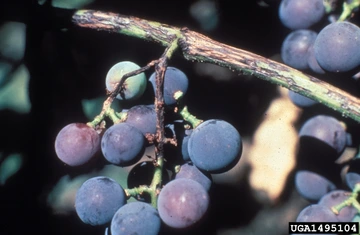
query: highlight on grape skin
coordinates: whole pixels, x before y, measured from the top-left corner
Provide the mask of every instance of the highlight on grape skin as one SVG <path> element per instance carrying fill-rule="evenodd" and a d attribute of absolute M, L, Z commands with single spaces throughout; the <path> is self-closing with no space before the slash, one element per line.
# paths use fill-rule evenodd
<path fill-rule="evenodd" d="M 321 67 L 325 70 L 331 72 L 344 72 L 349 71 L 356 68 L 360 65 L 360 28 L 356 25 L 352 23 L 348 22 L 336 22 L 328 25 L 321 30 L 318 35 L 314 43 L 314 51 L 315 57 Z"/>
<path fill-rule="evenodd" d="M 166 184 L 160 192 L 158 199 L 158 209 L 160 217 L 164 223 L 170 227 L 179 229 L 188 228 L 198 223 L 204 216 L 208 210 L 209 204 L 210 199 L 208 194 L 204 187 L 194 180 L 183 178 L 173 180 Z"/>
<path fill-rule="evenodd" d="M 127 112 L 127 117 L 125 121 L 125 123 L 132 125 L 138 129 L 146 136 L 146 134 L 155 134 L 156 132 L 156 113 L 154 107 L 151 107 L 147 105 L 138 105 L 131 107 Z"/>
<path fill-rule="evenodd" d="M 101 149 L 103 154 L 107 161 L 115 165 L 122 166 L 128 166 L 134 164 L 138 160 L 139 160 L 144 150 L 145 144 L 145 138 L 142 132 L 133 126 L 129 124 L 125 123 L 119 123 L 112 126 L 106 130 L 102 138 L 101 143 Z"/>
<path fill-rule="evenodd" d="M 188 150 L 190 158 L 194 165 L 200 169 L 212 173 L 219 173 L 227 171 L 235 165 L 240 158 L 242 151 L 242 139 L 236 128 L 226 121 L 215 119 L 211 119 L 206 121 L 205 121 L 196 127 L 191 134 L 188 141 Z"/>
<path fill-rule="evenodd" d="M 65 163 L 70 166 L 79 166 L 89 162 L 92 157 L 96 154 L 100 148 L 100 137 L 98 133 L 91 127 L 83 123 L 72 123 L 62 128 L 56 137 L 55 144 L 55 150 L 57 155 L 59 159 Z"/>
<path fill-rule="evenodd" d="M 179 91 L 183 92 L 183 95 L 185 95 L 187 91 L 188 87 L 188 79 L 185 73 L 184 73 L 180 70 L 174 67 L 169 66 L 166 70 L 164 77 L 163 93 L 164 97 L 164 101 L 166 105 L 171 105 L 176 104 L 177 101 L 174 97 L 175 92 Z M 150 76 L 149 80 L 151 83 L 155 92 L 156 88 L 156 84 L 155 73 L 154 73 Z"/>
<path fill-rule="evenodd" d="M 154 207 L 149 204 L 145 202 L 131 202 L 123 206 L 118 209 L 112 219 L 111 224 L 110 231 L 111 229 L 111 235 L 134 234 L 138 234 L 155 235 L 159 234 L 161 226 L 161 220 L 158 212 Z"/>
<path fill-rule="evenodd" d="M 123 76 L 124 75 L 135 70 L 140 69 L 140 66 L 132 62 L 128 61 L 123 61 L 118 63 L 111 67 L 106 76 L 106 80 L 105 81 L 107 90 L 112 91 L 114 90 L 116 86 L 120 81 Z M 140 74 L 127 78 L 123 84 L 125 88 L 124 92 L 125 100 L 134 100 L 142 96 L 145 91 L 147 83 L 147 79 L 146 78 L 145 73 L 140 73 Z M 124 100 L 123 99 L 120 94 L 117 94 L 116 98 L 120 100 Z"/>
<path fill-rule="evenodd" d="M 99 176 L 91 178 L 84 182 L 77 192 L 75 200 L 75 206 L 76 212 L 81 220 L 85 223 L 95 226 L 96 225 L 102 225 L 110 222 L 116 211 L 122 206 L 126 204 L 126 197 L 125 193 L 123 189 L 117 182 L 112 179 L 108 177 Z"/>

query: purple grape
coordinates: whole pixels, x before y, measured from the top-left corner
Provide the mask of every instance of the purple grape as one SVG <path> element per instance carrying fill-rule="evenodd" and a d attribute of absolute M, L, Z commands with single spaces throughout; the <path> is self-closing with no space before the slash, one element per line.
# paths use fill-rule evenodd
<path fill-rule="evenodd" d="M 279 7 L 279 17 L 282 23 L 287 27 L 294 30 L 297 29 L 306 29 L 319 22 L 325 15 L 325 8 L 323 4 L 323 0 L 282 0 Z"/>
<path fill-rule="evenodd" d="M 299 137 L 310 137 L 315 138 L 325 143 L 337 151 L 339 155 L 344 149 L 346 145 L 347 141 L 347 135 L 345 130 L 339 121 L 333 117 L 325 115 L 318 115 L 311 118 L 304 123 L 299 132 Z"/>
<path fill-rule="evenodd" d="M 317 202 L 323 196 L 329 192 L 336 189 L 336 185 L 324 177 L 314 172 L 303 170 L 301 171 L 297 171 L 295 177 L 295 186 L 300 195 L 306 199 L 312 202 Z"/>
<path fill-rule="evenodd" d="M 197 182 L 193 180 L 184 178 L 180 178 L 171 181 L 167 184 L 164 187 L 160 192 L 158 199 L 158 209 L 160 217 L 164 223 L 170 227 L 179 229 L 183 228 L 187 228 L 191 227 L 199 222 L 203 218 L 207 211 L 209 206 L 209 196 L 207 192 L 204 187 Z"/>
<path fill-rule="evenodd" d="M 84 182 L 78 190 L 76 194 L 75 203 L 75 208 L 78 215 L 83 222 L 94 226 L 97 225 L 102 225 L 110 222 L 116 211 L 122 206 L 126 203 L 126 197 L 125 193 L 123 189 L 117 182 L 110 178 L 102 176 L 98 176 L 89 179 Z"/>
<path fill-rule="evenodd" d="M 188 150 L 190 158 L 194 165 L 200 169 L 212 173 L 218 173 L 227 171 L 236 164 L 240 157 L 242 150 L 242 139 L 236 128 L 227 122 L 222 120 L 211 119 L 202 123 L 193 130 L 188 141 Z"/>
<path fill-rule="evenodd" d="M 339 221 L 335 214 L 327 207 L 323 205 L 315 204 L 311 204 L 303 209 L 299 214 L 296 220 L 296 222 L 339 222 Z"/>
<path fill-rule="evenodd" d="M 355 184 L 356 184 L 360 183 L 360 174 L 359 174 L 355 172 L 348 172 L 345 176 L 345 180 L 348 187 L 353 190 L 355 186 Z"/>
<path fill-rule="evenodd" d="M 176 104 L 176 101 L 174 97 L 174 93 L 178 91 L 182 91 L 184 95 L 187 91 L 188 87 L 188 79 L 186 75 L 180 70 L 174 67 L 172 67 L 168 66 L 166 72 L 165 72 L 163 89 L 164 101 L 166 105 L 171 105 Z M 154 73 L 150 76 L 149 80 L 154 88 L 154 93 L 156 89 L 156 84 L 155 73 Z"/>
<path fill-rule="evenodd" d="M 360 65 L 360 28 L 354 24 L 349 22 L 335 22 L 328 25 L 321 30 L 318 35 L 314 43 L 314 51 L 315 57 L 320 66 L 325 70 L 331 72 L 344 72 L 352 70 Z"/>
<path fill-rule="evenodd" d="M 146 105 L 138 105 L 131 107 L 127 112 L 127 117 L 125 121 L 125 123 L 127 123 L 135 127 L 141 131 L 144 135 L 144 137 L 147 133 L 151 134 L 155 134 L 156 132 L 156 113 L 154 107 L 150 107 Z"/>
<path fill-rule="evenodd" d="M 326 194 L 319 200 L 318 204 L 321 205 L 325 206 L 331 209 L 331 207 L 335 206 L 343 202 L 350 197 L 351 192 L 342 190 L 335 190 Z M 354 207 L 350 205 L 345 207 L 340 210 L 338 215 L 336 215 L 336 216 L 340 222 L 348 222 L 352 221 L 352 220 L 357 213 L 357 211 Z"/>
<path fill-rule="evenodd" d="M 318 103 L 316 101 L 302 95 L 291 90 L 289 90 L 288 94 L 291 101 L 297 106 L 301 108 L 304 108 L 312 106 Z"/>
<path fill-rule="evenodd" d="M 133 164 L 137 162 L 141 157 L 144 151 L 145 145 L 145 139 L 143 133 L 132 125 L 125 123 L 119 123 L 112 126 L 106 130 L 102 138 L 101 145 L 102 152 L 105 158 L 111 163 L 115 165 L 122 166 L 128 166 Z"/>
<path fill-rule="evenodd" d="M 117 210 L 111 222 L 111 235 L 136 234 L 156 235 L 159 234 L 161 226 L 161 222 L 158 211 L 153 207 L 149 204 L 144 202 L 130 202 Z"/>
<path fill-rule="evenodd" d="M 308 49 L 314 42 L 316 38 L 317 33 L 311 30 L 302 29 L 300 30 L 296 30 L 291 32 L 284 40 L 282 44 L 281 51 L 281 57 L 284 63 L 292 67 L 297 69 L 302 70 L 308 69 Z"/>
<path fill-rule="evenodd" d="M 212 184 L 211 175 L 209 174 L 204 173 L 191 163 L 186 163 L 182 165 L 181 166 L 179 172 L 176 174 L 175 179 L 184 178 L 186 178 L 194 180 L 201 184 L 207 191 L 209 191 Z"/>
<path fill-rule="evenodd" d="M 59 159 L 65 163 L 70 166 L 79 166 L 84 164 L 88 162 L 95 154 L 100 148 L 100 136 L 94 129 L 87 125 L 82 123 L 71 123 L 60 130 L 60 131 L 56 137 L 55 144 L 55 150 L 57 155 Z"/>

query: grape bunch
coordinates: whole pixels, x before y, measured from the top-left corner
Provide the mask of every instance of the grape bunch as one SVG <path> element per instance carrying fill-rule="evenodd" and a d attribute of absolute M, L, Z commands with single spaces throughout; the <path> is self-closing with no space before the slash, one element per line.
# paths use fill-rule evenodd
<path fill-rule="evenodd" d="M 236 128 L 225 120 L 217 119 L 201 120 L 192 115 L 183 103 L 189 84 L 186 74 L 177 68 L 168 66 L 164 75 L 163 95 L 165 111 L 163 115 L 164 121 L 163 131 L 159 125 L 156 104 L 141 104 L 141 98 L 148 84 L 152 85 L 155 96 L 157 79 L 155 71 L 147 81 L 145 73 L 140 71 L 140 66 L 130 61 L 122 61 L 110 68 L 105 80 L 106 87 L 111 97 L 112 92 L 119 91 L 114 98 L 119 100 L 124 104 L 129 101 L 134 103 L 129 109 L 118 110 L 105 101 L 101 113 L 88 123 L 71 123 L 60 130 L 55 141 L 55 148 L 58 158 L 65 164 L 72 167 L 80 167 L 90 164 L 100 157 L 104 163 L 122 167 L 132 167 L 127 176 L 127 185 L 121 185 L 111 178 L 106 176 L 92 177 L 85 181 L 77 191 L 75 203 L 76 212 L 81 221 L 92 226 L 105 226 L 105 234 L 117 235 L 124 234 L 158 234 L 164 229 L 186 230 L 195 227 L 205 219 L 209 210 L 212 179 L 211 175 L 228 171 L 239 161 L 242 153 L 242 138 Z M 175 146 L 176 150 L 175 159 L 172 152 L 165 151 L 146 160 L 145 151 L 150 148 L 155 149 L 159 142 L 158 138 L 162 130 L 165 137 L 163 144 Z M 136 71 L 140 73 L 122 80 L 124 75 Z M 128 201 L 133 197 L 137 201 Z"/>
<path fill-rule="evenodd" d="M 294 183 L 297 192 L 310 203 L 298 214 L 296 222 L 345 222 L 358 221 L 359 205 L 357 198 L 359 192 L 360 180 L 355 156 L 346 164 L 341 164 L 337 162 L 343 154 L 346 148 L 354 146 L 351 135 L 347 130 L 346 124 L 331 115 L 318 114 L 310 117 L 300 126 L 299 135 L 300 147 L 298 159 L 299 163 L 295 173 Z M 336 10 L 336 5 L 331 4 L 331 1 L 313 0 L 300 1 L 292 0 L 281 0 L 278 13 L 280 20 L 285 27 L 291 30 L 282 43 L 281 52 L 281 58 L 285 64 L 302 71 L 320 76 L 325 80 L 332 82 L 329 78 L 340 79 L 354 79 L 360 67 L 360 29 L 355 20 L 344 10 L 340 15 Z M 318 102 L 289 90 L 289 99 L 298 107 L 304 110 L 317 107 Z M 344 8 L 356 10 L 360 6 L 359 1 L 343 1 Z"/>

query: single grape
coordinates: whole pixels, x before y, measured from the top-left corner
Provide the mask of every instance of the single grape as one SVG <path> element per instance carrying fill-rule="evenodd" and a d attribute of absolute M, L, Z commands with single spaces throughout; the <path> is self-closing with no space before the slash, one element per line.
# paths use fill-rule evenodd
<path fill-rule="evenodd" d="M 188 228 L 199 222 L 203 218 L 207 211 L 209 206 L 209 196 L 207 192 L 204 187 L 197 182 L 193 180 L 184 178 L 180 178 L 171 181 L 167 184 L 164 187 L 160 192 L 158 199 L 158 209 L 160 217 L 164 223 L 170 227 L 180 229 L 184 228 Z"/>
<path fill-rule="evenodd" d="M 174 67 L 173 67 L 168 66 L 166 70 L 164 77 L 163 93 L 164 97 L 164 101 L 166 105 L 171 105 L 176 104 L 176 101 L 174 97 L 175 92 L 180 91 L 182 91 L 184 95 L 187 91 L 188 87 L 188 79 L 186 75 L 180 70 Z M 149 80 L 151 83 L 155 93 L 156 87 L 156 74 L 154 73 L 150 76 Z"/>
<path fill-rule="evenodd" d="M 210 190 L 212 183 L 211 174 L 202 172 L 195 166 L 192 163 L 188 162 L 180 166 L 179 172 L 176 173 L 175 178 L 176 179 L 182 178 L 186 178 L 191 179 L 198 182 L 199 183 L 208 191 Z"/>
<path fill-rule="evenodd" d="M 120 81 L 123 76 L 124 75 L 135 70 L 140 69 L 140 66 L 132 62 L 128 61 L 123 61 L 118 63 L 111 67 L 106 76 L 106 80 L 105 82 L 107 90 L 112 91 L 114 90 L 116 86 Z M 146 78 L 145 73 L 140 73 L 140 74 L 127 78 L 124 83 L 124 100 L 133 100 L 139 98 L 144 92 L 146 88 L 147 82 Z M 118 99 L 123 100 L 123 97 L 119 94 L 115 97 Z"/>
<path fill-rule="evenodd" d="M 302 138 L 307 137 L 315 138 L 325 143 L 337 151 L 339 155 L 344 149 L 346 145 L 347 141 L 347 135 L 345 130 L 339 121 L 333 117 L 325 115 L 318 115 L 311 118 L 304 123 L 301 128 L 298 135 Z"/>
<path fill-rule="evenodd" d="M 323 4 L 323 0 L 282 0 L 279 7 L 279 17 L 282 23 L 287 27 L 293 30 L 300 29 L 306 29 L 319 22 L 325 15 L 325 8 Z"/>
<path fill-rule="evenodd" d="M 302 171 L 297 171 L 295 177 L 295 186 L 300 195 L 306 199 L 312 202 L 317 202 L 323 196 L 329 192 L 336 189 L 336 185 L 324 177 L 314 172 L 309 171 L 305 170 L 300 170 Z"/>
<path fill-rule="evenodd" d="M 190 136 L 188 135 L 184 135 L 181 143 L 181 155 L 183 160 L 185 161 L 189 161 L 190 159 L 189 153 L 188 150 L 188 141 Z"/>
<path fill-rule="evenodd" d="M 341 203 L 343 202 L 350 197 L 351 192 L 350 191 L 340 190 L 334 190 L 326 194 L 319 200 L 318 204 L 321 205 L 325 206 L 331 209 L 331 207 L 336 206 Z M 351 205 L 350 205 L 341 209 L 336 217 L 337 217 L 339 221 L 344 222 L 348 222 L 352 221 L 352 220 L 357 213 L 357 210 Z"/>
<path fill-rule="evenodd" d="M 151 107 L 147 105 L 138 105 L 131 107 L 127 112 L 127 117 L 125 121 L 125 123 L 127 123 L 135 127 L 141 131 L 144 135 L 144 137 L 147 133 L 151 134 L 155 134 L 156 132 L 156 113 L 154 107 Z"/>
<path fill-rule="evenodd" d="M 123 235 L 127 234 L 148 235 L 155 235 L 159 234 L 161 226 L 161 222 L 158 211 L 153 207 L 149 204 L 144 202 L 130 202 L 117 210 L 111 222 L 111 235 Z"/>
<path fill-rule="evenodd" d="M 87 125 L 82 123 L 71 123 L 64 127 L 60 131 L 56 137 L 55 142 L 55 150 L 57 155 L 59 159 L 65 163 L 70 166 L 79 166 L 84 164 L 88 162 L 95 154 L 100 148 L 100 136 L 94 129 Z"/>
<path fill-rule="evenodd" d="M 291 101 L 297 106 L 301 108 L 304 108 L 312 106 L 318 103 L 316 101 L 302 95 L 291 90 L 289 90 L 288 95 Z"/>
<path fill-rule="evenodd" d="M 227 171 L 236 164 L 240 157 L 242 150 L 242 139 L 236 128 L 227 122 L 222 120 L 210 119 L 197 126 L 192 132 L 188 141 L 188 150 L 190 158 L 194 165 L 200 169 L 212 173 L 218 173 Z"/>
<path fill-rule="evenodd" d="M 352 23 L 348 22 L 335 22 L 328 25 L 321 30 L 318 35 L 314 43 L 314 51 L 315 57 L 320 66 L 325 70 L 331 72 L 343 72 L 352 70 L 360 65 L 360 28 L 356 25 Z"/>
<path fill-rule="evenodd" d="M 310 70 L 318 74 L 325 74 L 325 72 L 321 67 L 317 61 L 315 56 L 314 47 L 314 42 L 308 49 L 307 56 L 308 68 L 309 66 Z"/>
<path fill-rule="evenodd" d="M 314 42 L 316 38 L 317 33 L 311 30 L 303 29 L 293 31 L 287 35 L 282 44 L 281 51 L 281 57 L 284 63 L 292 67 L 297 69 L 302 70 L 308 69 L 308 49 Z"/>
<path fill-rule="evenodd" d="M 126 203 L 126 197 L 125 193 L 123 189 L 117 182 L 110 178 L 102 176 L 98 176 L 89 179 L 84 182 L 78 190 L 76 194 L 75 203 L 75 208 L 78 215 L 83 222 L 94 226 L 97 225 L 102 225 L 110 222 L 116 211 L 122 206 Z"/>
<path fill-rule="evenodd" d="M 345 179 L 346 183 L 348 187 L 352 190 L 354 189 L 355 185 L 356 184 L 360 183 L 360 174 L 359 174 L 355 172 L 348 172 L 347 174 L 346 172 Z"/>
<path fill-rule="evenodd" d="M 141 157 L 144 151 L 145 145 L 145 140 L 144 136 L 140 130 L 133 126 L 129 124 L 125 123 L 119 123 L 112 126 L 106 130 L 102 138 L 101 145 L 102 152 L 105 158 L 111 163 L 120 166 L 128 166 L 133 164 L 137 162 Z"/>
<path fill-rule="evenodd" d="M 327 207 L 323 205 L 317 204 L 311 204 L 303 209 L 299 214 L 296 220 L 296 222 L 339 222 L 334 212 L 333 212 Z"/>

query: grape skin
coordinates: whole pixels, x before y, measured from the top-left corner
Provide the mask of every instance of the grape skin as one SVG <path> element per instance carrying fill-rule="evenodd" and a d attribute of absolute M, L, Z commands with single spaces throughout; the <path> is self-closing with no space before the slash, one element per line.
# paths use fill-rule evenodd
<path fill-rule="evenodd" d="M 288 95 L 291 101 L 297 106 L 301 108 L 304 108 L 312 106 L 316 104 L 317 103 L 316 101 L 302 95 L 293 91 L 289 90 Z"/>
<path fill-rule="evenodd" d="M 180 91 L 182 91 L 184 95 L 187 91 L 188 87 L 188 79 L 186 75 L 180 70 L 174 67 L 169 66 L 166 70 L 164 77 L 164 81 L 163 90 L 164 101 L 166 105 L 171 105 L 176 104 L 177 100 L 173 97 L 175 92 Z M 149 80 L 151 83 L 155 93 L 156 87 L 156 74 L 154 73 L 150 76 Z"/>
<path fill-rule="evenodd" d="M 351 192 L 343 190 L 335 190 L 328 193 L 321 198 L 318 203 L 319 205 L 323 205 L 329 208 L 330 208 L 337 205 L 341 203 L 350 197 Z M 352 206 L 346 206 L 340 210 L 338 215 L 336 216 L 340 222 L 348 222 L 352 221 L 352 220 L 357 213 L 357 210 Z"/>
<path fill-rule="evenodd" d="M 183 178 L 173 180 L 166 184 L 159 194 L 158 201 L 158 209 L 160 217 L 164 223 L 170 227 L 179 229 L 188 228 L 199 222 L 203 218 L 207 211 L 209 206 L 209 196 L 207 192 L 204 187 L 194 180 Z"/>
<path fill-rule="evenodd" d="M 311 204 L 303 209 L 299 214 L 296 220 L 296 222 L 339 222 L 339 221 L 334 213 L 327 207 L 323 205 L 317 204 Z"/>
<path fill-rule="evenodd" d="M 360 28 L 354 24 L 347 22 L 335 22 L 328 25 L 321 30 L 318 35 L 314 43 L 314 51 L 315 57 L 320 66 L 325 70 L 331 72 L 344 72 L 352 70 L 360 65 Z"/>
<path fill-rule="evenodd" d="M 295 186 L 300 195 L 306 199 L 313 202 L 316 202 L 321 199 L 322 196 L 331 191 L 336 189 L 336 186 L 330 181 L 324 177 L 314 172 L 303 170 L 301 171 L 297 171 L 295 177 Z"/>
<path fill-rule="evenodd" d="M 125 121 L 125 123 L 127 123 L 137 128 L 138 129 L 146 136 L 147 133 L 151 134 L 155 134 L 156 132 L 156 113 L 154 108 L 146 105 L 138 105 L 131 107 L 127 112 L 127 117 Z"/>
<path fill-rule="evenodd" d="M 179 172 L 176 174 L 175 179 L 184 178 L 186 178 L 194 180 L 201 184 L 207 191 L 209 191 L 211 187 L 212 182 L 210 174 L 205 174 L 201 171 L 195 166 L 191 163 L 186 163 L 182 165 L 181 166 Z"/>
<path fill-rule="evenodd" d="M 156 235 L 159 233 L 161 226 L 161 220 L 158 211 L 153 207 L 149 204 L 144 202 L 131 202 L 119 208 L 112 219 L 111 224 L 111 234 L 114 235 L 132 234 L 145 235 Z"/>
<path fill-rule="evenodd" d="M 241 154 L 242 150 L 242 139 L 236 128 L 227 122 L 222 120 L 211 119 L 202 123 L 193 130 L 188 141 L 188 150 L 190 158 L 194 165 L 200 169 L 212 173 L 220 173 L 226 171 L 235 165 Z"/>
<path fill-rule="evenodd" d="M 144 136 L 141 131 L 131 125 L 124 123 L 119 123 L 112 126 L 106 130 L 102 138 L 101 145 L 102 152 L 105 158 L 111 163 L 115 165 L 122 166 L 128 166 L 133 164 L 140 159 L 145 147 L 145 140 Z"/>
<path fill-rule="evenodd" d="M 308 48 L 312 46 L 316 38 L 317 33 L 311 30 L 303 29 L 293 31 L 287 35 L 282 44 L 281 51 L 281 57 L 284 63 L 292 67 L 297 69 L 302 70 L 308 69 Z"/>
<path fill-rule="evenodd" d="M 345 130 L 342 126 L 338 120 L 330 116 L 324 115 L 318 115 L 311 118 L 304 123 L 299 132 L 299 136 L 302 137 L 308 136 L 309 137 L 315 138 L 325 143 L 334 149 L 340 154 L 344 149 L 346 145 L 347 140 L 347 136 Z"/>
<path fill-rule="evenodd" d="M 306 29 L 317 23 L 324 17 L 325 13 L 325 8 L 323 4 L 323 0 L 282 0 L 279 7 L 279 17 L 282 23 L 287 27 L 294 30 L 299 29 Z"/>
<path fill-rule="evenodd" d="M 65 163 L 70 166 L 79 166 L 84 164 L 88 162 L 95 154 L 100 148 L 100 137 L 98 133 L 92 128 L 84 123 L 72 123 L 62 128 L 56 137 L 55 142 L 55 150 L 57 155 L 59 159 Z"/>
<path fill-rule="evenodd" d="M 75 208 L 77 213 L 79 217 L 84 223 L 92 225 L 102 225 L 110 222 L 116 211 L 122 206 L 126 203 L 126 197 L 125 193 L 123 189 L 117 182 L 110 178 L 101 176 L 91 178 L 84 182 L 78 190 L 76 194 L 75 203 Z"/>
<path fill-rule="evenodd" d="M 112 91 L 114 90 L 116 86 L 120 81 L 123 76 L 124 75 L 135 70 L 140 69 L 140 66 L 130 61 L 123 61 L 118 63 L 111 67 L 106 76 L 105 82 L 107 90 Z M 124 91 L 124 95 L 126 100 L 134 100 L 140 97 L 145 91 L 147 83 L 146 77 L 144 73 L 140 73 L 140 74 L 127 78 L 124 83 L 125 90 Z M 115 97 L 120 100 L 124 100 L 119 94 Z"/>
<path fill-rule="evenodd" d="M 353 190 L 355 186 L 355 184 L 356 184 L 360 183 L 360 174 L 353 172 L 348 172 L 345 176 L 345 180 L 348 187 Z"/>

